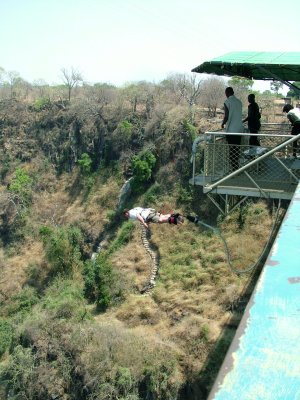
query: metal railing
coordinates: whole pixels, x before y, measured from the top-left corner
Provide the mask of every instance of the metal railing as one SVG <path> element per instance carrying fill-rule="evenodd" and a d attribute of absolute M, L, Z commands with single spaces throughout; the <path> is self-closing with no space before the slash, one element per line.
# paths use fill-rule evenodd
<path fill-rule="evenodd" d="M 300 135 L 292 136 L 288 133 L 290 129 L 290 124 L 263 124 L 261 133 L 257 134 L 251 134 L 246 131 L 242 134 L 226 133 L 222 131 L 214 132 L 207 132 L 194 142 L 192 159 L 193 165 L 193 173 L 191 181 L 192 184 L 202 184 L 204 192 L 208 193 L 219 186 L 229 184 L 243 187 L 254 188 L 261 190 L 290 190 L 286 185 L 298 183 L 299 179 L 300 165 L 300 160 L 296 160 L 293 156 L 293 143 L 298 140 L 300 141 Z M 237 145 L 233 144 L 227 144 L 226 135 L 233 137 L 238 135 L 242 135 L 241 144 Z M 249 141 L 250 137 L 257 137 L 261 146 L 250 146 Z"/>

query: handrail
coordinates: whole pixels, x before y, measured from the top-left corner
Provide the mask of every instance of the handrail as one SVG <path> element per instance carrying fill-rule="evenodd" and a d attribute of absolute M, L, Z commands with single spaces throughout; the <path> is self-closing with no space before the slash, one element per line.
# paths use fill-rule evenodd
<path fill-rule="evenodd" d="M 208 193 L 211 191 L 216 187 L 219 185 L 244 171 L 250 167 L 257 164 L 257 163 L 273 154 L 279 150 L 285 147 L 289 144 L 294 142 L 295 141 L 300 139 L 300 134 L 299 134 L 295 136 L 294 136 L 290 139 L 270 150 L 264 154 L 259 157 L 255 160 L 250 161 L 247 165 L 243 166 L 237 170 L 222 178 L 218 181 L 211 185 L 206 186 L 202 189 L 206 192 L 204 193 Z"/>
<path fill-rule="evenodd" d="M 219 132 L 213 131 L 215 132 L 209 131 L 205 133 L 208 135 L 218 136 L 223 135 L 222 137 L 226 135 L 231 136 L 252 136 L 271 137 L 269 136 L 276 137 L 281 137 L 279 138 L 286 137 L 291 137 L 291 134 L 274 134 L 270 135 L 270 133 L 264 133 L 256 134 L 247 132 L 239 133 L 229 133 L 222 131 L 223 132 Z"/>

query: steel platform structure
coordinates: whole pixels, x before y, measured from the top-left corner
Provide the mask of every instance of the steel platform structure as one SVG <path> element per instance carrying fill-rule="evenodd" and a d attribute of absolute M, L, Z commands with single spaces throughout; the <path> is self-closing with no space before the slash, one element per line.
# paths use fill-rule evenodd
<path fill-rule="evenodd" d="M 267 199 L 278 199 L 291 200 L 300 179 L 300 159 L 292 157 L 292 142 L 300 139 L 300 135 L 292 136 L 288 134 L 289 124 L 262 124 L 261 134 L 250 134 L 246 132 L 242 135 L 242 142 L 239 146 L 233 145 L 238 166 L 236 170 L 231 169 L 229 154 L 229 149 L 224 132 L 207 132 L 194 142 L 192 156 L 193 170 L 192 177 L 188 182 L 192 185 L 200 185 L 211 200 L 224 215 L 228 214 L 238 205 L 250 197 L 259 197 Z M 259 137 L 261 146 L 249 146 L 249 138 L 252 135 Z"/>

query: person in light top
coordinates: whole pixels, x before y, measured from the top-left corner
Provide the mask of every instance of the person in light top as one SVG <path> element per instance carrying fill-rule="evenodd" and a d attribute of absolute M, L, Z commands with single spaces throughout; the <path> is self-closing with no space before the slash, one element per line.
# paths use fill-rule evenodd
<path fill-rule="evenodd" d="M 224 117 L 221 126 L 223 130 L 226 124 L 225 132 L 229 133 L 244 133 L 244 127 L 242 121 L 242 103 L 239 99 L 234 96 L 234 91 L 232 87 L 227 87 L 225 90 L 226 99 L 224 103 Z M 226 135 L 226 139 L 228 143 L 229 147 L 229 158 L 231 170 L 236 170 L 239 166 L 239 146 L 241 143 L 241 135 Z"/>
<path fill-rule="evenodd" d="M 300 111 L 298 108 L 294 108 L 292 104 L 286 104 L 283 108 L 283 112 L 287 113 L 287 117 L 290 122 L 292 126 L 291 134 L 294 135 L 298 135 L 300 132 Z M 297 151 L 299 151 L 298 144 L 298 140 L 297 140 L 293 142 L 293 157 L 297 158 Z"/>

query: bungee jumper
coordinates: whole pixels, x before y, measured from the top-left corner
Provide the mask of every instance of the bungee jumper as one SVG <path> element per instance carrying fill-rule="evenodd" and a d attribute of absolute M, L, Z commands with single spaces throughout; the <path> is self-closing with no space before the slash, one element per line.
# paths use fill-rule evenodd
<path fill-rule="evenodd" d="M 149 223 L 157 223 L 159 224 L 166 223 L 178 225 L 183 224 L 184 220 L 183 216 L 179 213 L 175 213 L 163 214 L 159 212 L 152 208 L 136 207 L 132 209 L 123 209 L 123 215 L 127 218 L 133 220 L 138 220 L 145 228 L 149 228 Z"/>

